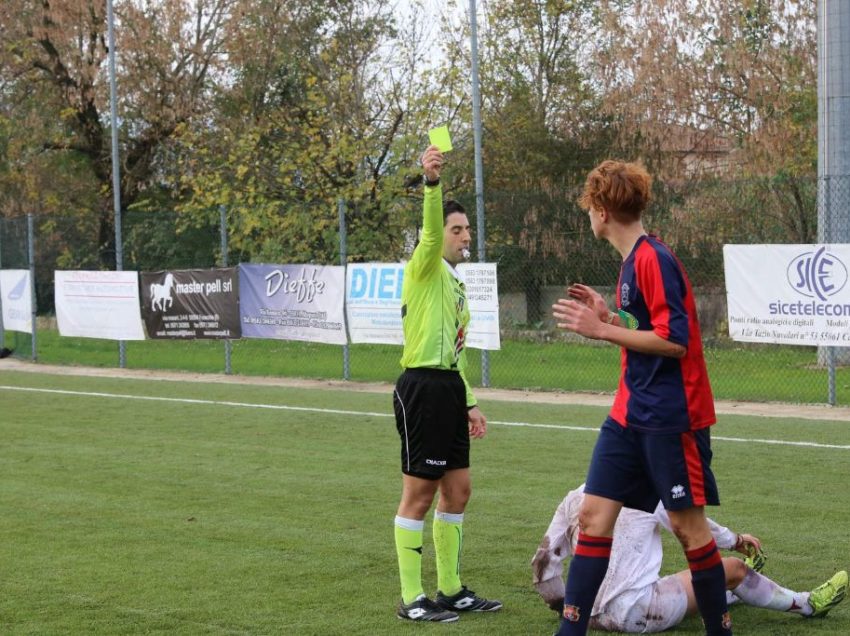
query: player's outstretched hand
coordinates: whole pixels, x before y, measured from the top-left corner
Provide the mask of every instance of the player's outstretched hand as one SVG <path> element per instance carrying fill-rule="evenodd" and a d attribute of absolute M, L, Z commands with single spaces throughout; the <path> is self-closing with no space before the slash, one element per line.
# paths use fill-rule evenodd
<path fill-rule="evenodd" d="M 483 438 L 487 431 L 487 423 L 486 418 L 477 405 L 468 410 L 469 434 L 471 438 L 478 439 Z"/>
<path fill-rule="evenodd" d="M 421 162 L 425 176 L 428 181 L 434 182 L 439 179 L 443 163 L 443 156 L 439 149 L 435 146 L 431 145 L 426 149 L 421 158 Z"/>
<path fill-rule="evenodd" d="M 606 320 L 608 313 L 608 307 L 603 297 L 591 287 L 577 283 L 570 285 L 567 290 L 569 297 L 579 302 L 584 304 L 596 313 L 600 320 Z"/>
<path fill-rule="evenodd" d="M 588 338 L 599 339 L 601 336 L 599 332 L 601 327 L 605 326 L 595 311 L 587 305 L 576 300 L 561 298 L 552 307 L 557 327 L 577 333 Z"/>

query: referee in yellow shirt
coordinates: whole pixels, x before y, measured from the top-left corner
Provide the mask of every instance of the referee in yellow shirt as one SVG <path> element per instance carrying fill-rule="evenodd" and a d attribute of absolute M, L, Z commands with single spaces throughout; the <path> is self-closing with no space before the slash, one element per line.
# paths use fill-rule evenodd
<path fill-rule="evenodd" d="M 460 582 L 460 559 L 464 510 L 471 494 L 469 466 L 470 437 L 481 438 L 486 434 L 486 421 L 464 376 L 466 331 L 470 317 L 464 284 L 455 268 L 468 254 L 471 228 L 463 207 L 451 200 L 444 203 L 439 179 L 444 157 L 437 147 L 431 145 L 421 157 L 425 177 L 422 236 L 405 268 L 402 289 L 402 313 L 405 342 L 401 363 L 404 371 L 397 381 L 393 397 L 397 427 L 401 441 L 402 496 L 395 519 L 395 542 L 398 557 L 402 597 L 397 617 L 417 621 L 454 622 L 461 611 L 491 612 L 502 608 L 501 602 L 481 598 Z M 439 489 L 439 495 L 432 531 L 436 556 L 438 591 L 433 601 L 424 594 L 421 576 L 424 519 Z"/>

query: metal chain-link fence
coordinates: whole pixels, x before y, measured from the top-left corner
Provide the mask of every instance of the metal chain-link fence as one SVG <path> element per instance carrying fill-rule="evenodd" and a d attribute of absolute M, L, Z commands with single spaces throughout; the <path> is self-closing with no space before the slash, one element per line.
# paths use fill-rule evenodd
<path fill-rule="evenodd" d="M 670 245 L 683 263 L 694 286 L 712 385 L 717 399 L 850 404 L 850 349 L 732 342 L 728 333 L 722 248 L 724 244 L 850 243 L 850 178 L 811 179 L 776 177 L 743 181 L 715 180 L 656 184 L 653 203 L 643 224 Z M 621 258 L 606 242 L 594 239 L 585 213 L 576 207 L 577 190 L 553 190 L 542 192 L 486 192 L 486 261 L 498 263 L 499 305 L 502 349 L 487 353 L 489 387 L 613 393 L 619 376 L 619 349 L 559 331 L 553 324 L 550 307 L 571 281 L 593 285 L 614 305 L 612 296 Z M 208 224 L 185 224 L 175 212 L 124 214 L 123 233 L 124 269 L 137 271 L 211 267 L 221 263 L 220 229 L 212 213 Z M 50 331 L 49 318 L 53 312 L 53 270 L 58 269 L 98 269 L 101 251 L 96 224 L 69 218 L 35 218 L 35 274 L 38 311 L 43 329 Z M 266 373 L 337 378 L 342 377 L 342 352 L 339 346 L 277 341 L 234 341 L 231 365 L 234 373 Z M 393 381 L 398 373 L 401 348 L 387 345 L 349 345 L 350 376 L 352 380 Z M 189 350 L 203 352 L 220 345 L 208 342 L 144 342 L 131 344 L 127 362 L 179 368 Z M 26 219 L 0 219 L 0 268 L 28 268 Z M 399 260 L 408 257 L 417 229 L 411 226 L 408 238 L 386 242 L 398 253 L 388 253 L 385 260 Z M 482 353 L 469 349 L 469 379 L 475 386 L 482 383 Z M 324 244 L 321 258 L 279 261 L 337 264 L 329 246 Z M 455 195 L 466 208 L 471 222 L 476 225 L 474 198 L 470 192 Z M 401 204 L 405 218 L 418 219 L 418 203 L 406 200 Z M 58 339 L 40 338 L 40 359 L 61 360 L 45 350 Z M 17 351 L 27 351 L 25 334 L 8 333 Z M 91 343 L 79 343 L 80 355 L 70 362 L 86 364 L 85 349 Z M 348 263 L 361 260 L 357 249 L 348 250 Z M 249 258 L 230 252 L 231 265 Z M 296 369 L 282 363 L 282 359 L 297 359 Z M 221 371 L 221 366 L 212 362 L 204 371 Z M 171 363 L 155 360 L 172 357 Z"/>

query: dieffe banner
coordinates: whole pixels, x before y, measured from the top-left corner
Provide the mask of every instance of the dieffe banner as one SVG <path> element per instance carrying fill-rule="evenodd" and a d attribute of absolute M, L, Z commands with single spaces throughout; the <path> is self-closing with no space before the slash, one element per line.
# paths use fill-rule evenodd
<path fill-rule="evenodd" d="M 842 244 L 820 245 L 798 244 L 794 245 L 725 245 L 723 249 L 730 337 L 736 341 L 808 345 L 850 346 L 850 285 L 847 280 L 850 269 L 850 245 Z"/>
<path fill-rule="evenodd" d="M 347 343 L 344 316 L 344 294 L 345 266 L 239 264 L 240 291 L 240 309 L 242 325 L 242 336 L 246 338 L 262 338 L 307 341 L 343 345 Z"/>
<path fill-rule="evenodd" d="M 139 303 L 138 273 L 134 271 L 58 271 L 54 271 L 54 295 L 57 323 L 60 335 L 115 340 L 144 340 Z"/>
<path fill-rule="evenodd" d="M 237 339 L 241 337 L 241 325 L 239 317 L 239 288 L 237 268 L 217 268 L 205 270 L 175 270 L 141 273 L 141 312 L 149 338 L 154 339 Z"/>
<path fill-rule="evenodd" d="M 351 343 L 404 344 L 401 312 L 401 298 L 404 270 L 404 263 L 365 263 L 348 265 L 346 276 L 346 314 Z M 471 317 L 466 342 L 467 348 L 500 349 L 496 263 L 465 263 L 456 267 L 462 279 L 469 273 L 470 281 L 465 284 Z"/>
<path fill-rule="evenodd" d="M 28 333 L 33 333 L 32 324 L 32 293 L 29 270 L 21 269 L 11 269 L 7 270 L 0 270 L 0 306 L 2 306 L 3 329 Z"/>

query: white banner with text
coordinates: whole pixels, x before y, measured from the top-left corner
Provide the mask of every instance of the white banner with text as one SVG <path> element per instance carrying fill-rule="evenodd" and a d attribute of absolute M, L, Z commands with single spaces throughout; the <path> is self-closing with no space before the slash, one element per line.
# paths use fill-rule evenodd
<path fill-rule="evenodd" d="M 496 263 L 461 263 L 456 267 L 464 281 L 471 317 L 466 340 L 467 347 L 486 350 L 500 350 L 499 306 L 498 301 Z"/>
<path fill-rule="evenodd" d="M 401 311 L 401 297 L 404 267 L 403 263 L 361 263 L 346 265 L 346 317 L 351 343 L 403 344 L 403 337 Z"/>
<path fill-rule="evenodd" d="M 850 262 L 850 244 L 796 245 L 780 244 L 776 245 L 725 245 L 723 249 L 730 337 L 736 341 L 805 345 L 850 346 L 850 286 L 847 281 Z"/>
<path fill-rule="evenodd" d="M 141 317 L 139 299 L 138 273 L 134 271 L 58 271 L 54 272 L 56 316 L 60 335 L 115 340 L 145 340 Z"/>

